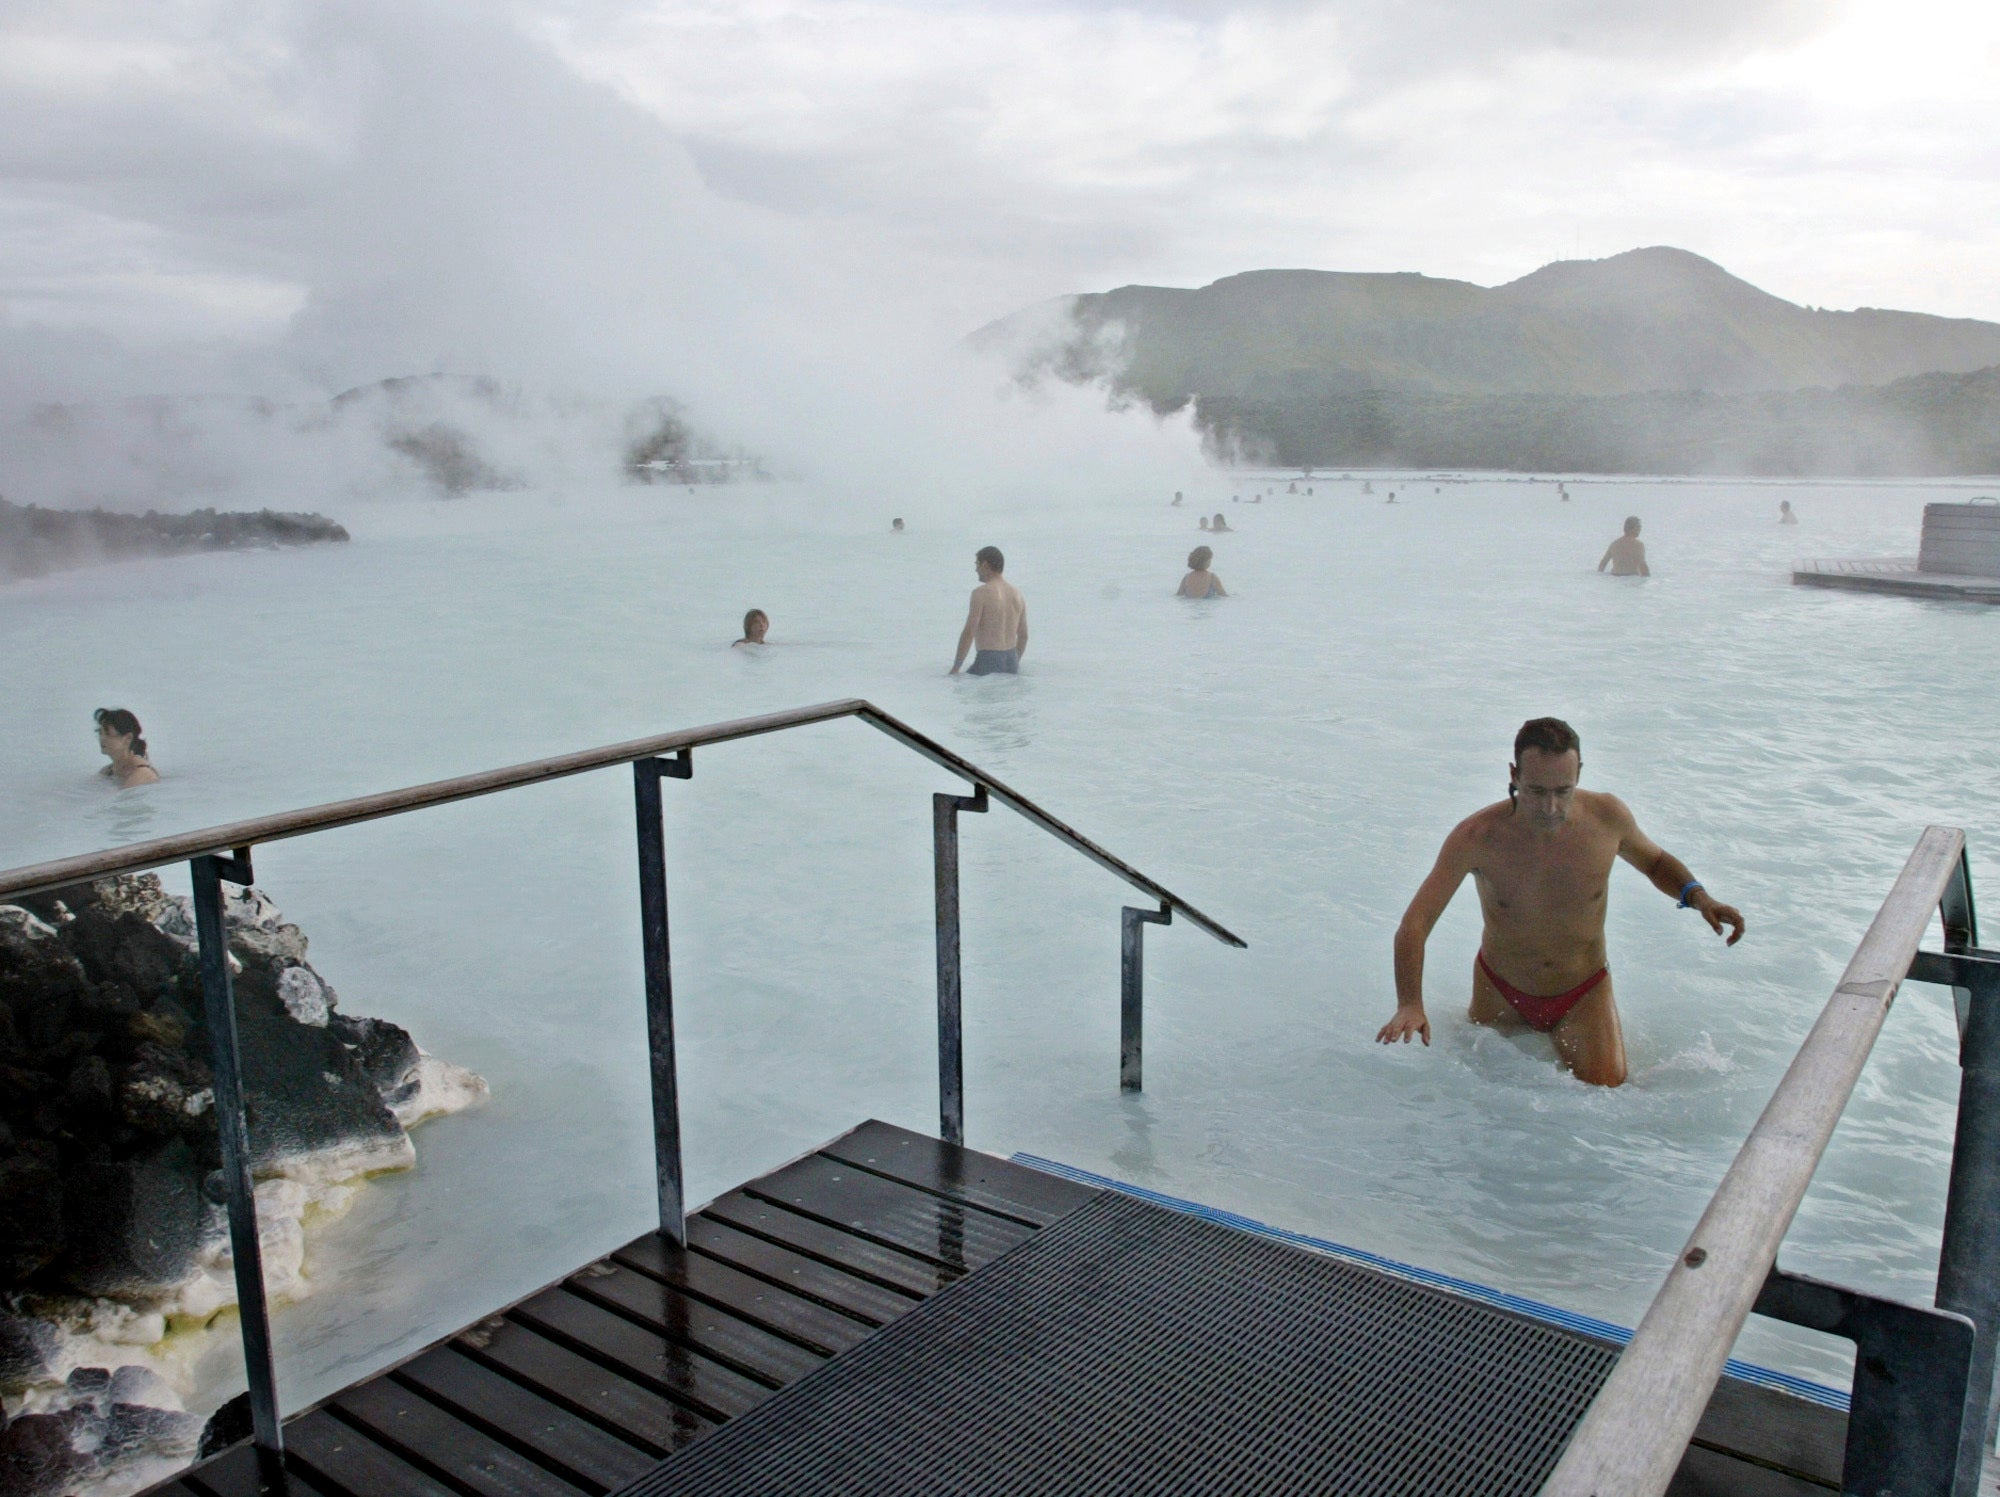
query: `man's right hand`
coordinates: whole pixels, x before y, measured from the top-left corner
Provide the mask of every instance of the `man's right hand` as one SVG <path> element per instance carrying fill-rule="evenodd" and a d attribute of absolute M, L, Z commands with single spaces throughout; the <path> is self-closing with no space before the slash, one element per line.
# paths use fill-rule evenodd
<path fill-rule="evenodd" d="M 1399 1006 L 1393 1018 L 1378 1032 L 1377 1041 L 1384 1044 L 1406 1043 L 1414 1036 L 1420 1037 L 1425 1046 L 1430 1044 L 1430 1026 L 1426 1012 L 1421 1005 L 1411 1006 Z"/>

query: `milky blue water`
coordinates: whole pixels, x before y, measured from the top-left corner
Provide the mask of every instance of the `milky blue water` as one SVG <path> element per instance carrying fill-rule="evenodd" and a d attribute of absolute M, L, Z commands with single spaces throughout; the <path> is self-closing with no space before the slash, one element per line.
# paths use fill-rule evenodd
<path fill-rule="evenodd" d="M 1345 482 L 1231 507 L 1263 484 L 1196 473 L 1179 484 L 1239 527 L 1213 544 L 1230 599 L 1193 605 L 1172 597 L 1196 523 L 1153 482 L 953 501 L 890 489 L 872 506 L 785 485 L 701 493 L 612 490 L 353 507 L 348 547 L 195 558 L 74 573 L 0 591 L 0 864 L 15 864 L 771 708 L 866 695 L 1003 777 L 1248 938 L 1236 952 L 1183 925 L 1148 931 L 1146 1091 L 1117 1091 L 1117 918 L 1124 887 L 1006 812 L 964 819 L 968 1141 L 992 1152 L 1030 1151 L 1625 1323 L 1635 1322 L 1927 821 L 1967 827 L 1977 880 L 2000 890 L 2000 707 L 1989 689 L 2000 611 L 1790 587 L 1794 557 L 1913 553 L 1922 502 L 1965 489 L 1575 482 L 1567 505 L 1545 483 L 1396 481 L 1396 507 Z M 489 1107 L 421 1129 L 417 1171 L 381 1181 L 313 1246 L 318 1295 L 280 1315 L 281 1379 L 294 1406 L 510 1301 L 645 1228 L 652 1202 L 630 780 L 621 770 L 258 850 L 256 868 L 350 1011 L 385 1015 L 493 1083 Z M 688 1170 L 699 1201 L 869 1116 L 934 1128 L 929 793 L 956 783 L 856 723 L 697 751 L 694 779 L 665 785 Z M 1501 793 L 1513 728 L 1549 712 L 1581 729 L 1587 785 L 1614 791 L 1751 926 L 1732 950 L 1621 865 L 1611 892 L 1610 946 L 1634 1074 L 1616 1093 L 1583 1088 L 1555 1071 L 1544 1039 L 1472 1030 L 1461 1017 L 1478 925 L 1468 889 L 1432 937 L 1433 1047 L 1385 1051 L 1369 1041 L 1391 1011 L 1390 934 L 1448 827 Z M 1948 994 L 1912 984 L 1901 998 L 1786 1248 L 1790 1267 L 1921 1300 L 1932 1286 L 1957 1075 Z M 946 679 L 977 546 L 991 541 L 1030 600 L 1033 641 L 1019 679 Z M 121 795 L 96 778 L 91 707 L 137 709 L 165 781 Z M 1753 1328 L 1741 1352 L 1840 1382 L 1839 1344 Z M 1643 514 L 1655 576 L 1615 581 L 1591 570 L 1627 512 Z M 772 614 L 771 649 L 729 650 L 747 606 Z M 1786 495 L 1805 523 L 1774 523 Z"/>

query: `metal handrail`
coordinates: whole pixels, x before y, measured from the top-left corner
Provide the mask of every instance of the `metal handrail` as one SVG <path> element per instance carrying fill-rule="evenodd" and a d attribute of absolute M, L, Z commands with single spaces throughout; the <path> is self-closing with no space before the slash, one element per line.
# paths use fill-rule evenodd
<path fill-rule="evenodd" d="M 1142 936 L 1144 923 L 1169 924 L 1176 913 L 1225 944 L 1244 948 L 1245 940 L 974 764 L 865 700 L 849 699 L 698 727 L 405 788 L 218 826 L 0 872 L 0 902 L 185 860 L 190 864 L 210 1056 L 254 1440 L 267 1475 L 282 1470 L 283 1434 L 265 1294 L 221 884 L 253 881 L 251 850 L 258 845 L 506 791 L 622 764 L 633 767 L 643 959 L 661 1232 L 685 1246 L 685 1218 L 661 790 L 662 778 L 691 778 L 693 748 L 849 717 L 860 719 L 973 786 L 972 796 L 933 794 L 940 1132 L 949 1143 L 964 1141 L 957 816 L 997 801 L 1147 895 L 1159 908 L 1121 910 L 1120 1085 L 1128 1091 L 1141 1088 Z"/>
<path fill-rule="evenodd" d="M 846 699 L 697 727 L 423 784 L 187 832 L 88 854 L 0 871 L 0 901 L 119 874 L 144 871 L 204 854 L 252 846 L 496 793 L 701 746 L 736 740 L 849 717 L 858 718 L 972 785 L 1224 943 L 1241 948 L 1248 944 L 1221 924 L 966 759 L 864 699 Z"/>
<path fill-rule="evenodd" d="M 1953 1311 L 1975 1309 L 1982 1328 L 1993 1321 L 1992 1262 L 1980 1266 L 1980 1284 L 1940 1282 L 1937 1311 L 1905 1306 L 1782 1273 L 1776 1256 L 1900 987 L 1907 977 L 1987 986 L 1998 974 L 1975 951 L 1964 833 L 1935 825 L 1924 832 L 1818 1019 L 1734 1160 L 1617 1364 L 1574 1433 L 1540 1497 L 1659 1497 L 1673 1480 L 1748 1315 L 1756 1311 L 1854 1337 L 1855 1307 L 1880 1315 L 1885 1304 L 1908 1325 L 1925 1322 L 1917 1336 L 1950 1341 L 1959 1400 L 1929 1411 L 1943 1420 L 1924 1452 L 1937 1475 L 1922 1483 L 1908 1469 L 1914 1458 L 1905 1450 L 1896 1492 L 1964 1490 L 1961 1417 L 1983 1434 L 1988 1399 L 1967 1390 L 1979 1384 L 1972 1353 L 1972 1320 Z M 1866 1356 L 1859 1358 L 1844 1490 L 1877 1490 L 1856 1467 L 1889 1459 L 1867 1442 L 1898 1438 L 1874 1428 L 1881 1409 L 1863 1409 Z M 1945 1235 L 1962 1235 L 1996 1203 L 1992 1161 L 1962 1182 L 1955 1162 Z M 1919 942 L 1942 907 L 1951 957 L 1919 952 Z M 1964 1106 L 1977 1090 L 1969 1031 L 1957 1154 L 1971 1143 Z M 1992 1379 L 1990 1342 L 1984 1358 L 1986 1385 Z"/>

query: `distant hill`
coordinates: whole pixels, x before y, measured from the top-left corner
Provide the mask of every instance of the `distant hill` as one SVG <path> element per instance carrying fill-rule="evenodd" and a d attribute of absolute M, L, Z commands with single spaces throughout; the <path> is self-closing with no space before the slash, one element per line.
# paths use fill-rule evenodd
<path fill-rule="evenodd" d="M 1468 466 L 1580 466 L 1524 461 L 1527 454 L 1590 449 L 1608 471 L 1892 471 L 1911 452 L 1955 463 L 1967 440 L 1931 426 L 1990 418 L 1984 384 L 1867 394 L 1842 387 L 1888 387 L 1920 375 L 1965 375 L 2000 365 L 2000 324 L 1867 308 L 1841 312 L 1802 307 L 1766 293 L 1687 250 L 1656 247 L 1596 261 L 1557 262 L 1498 288 L 1419 275 L 1273 270 L 1234 275 L 1197 290 L 1131 286 L 1030 309 L 975 332 L 972 344 L 1007 360 L 1017 376 L 1102 384 L 1115 401 L 1141 401 L 1162 414 L 1194 404 L 1197 423 L 1218 454 L 1299 463 L 1448 462 Z M 1808 432 L 1838 409 L 1869 413 L 1860 433 Z M 1601 427 L 1590 442 L 1551 434 L 1577 422 Z M 1970 441 L 1989 461 L 1994 442 Z M 1767 399 L 1810 390 L 1821 398 Z"/>

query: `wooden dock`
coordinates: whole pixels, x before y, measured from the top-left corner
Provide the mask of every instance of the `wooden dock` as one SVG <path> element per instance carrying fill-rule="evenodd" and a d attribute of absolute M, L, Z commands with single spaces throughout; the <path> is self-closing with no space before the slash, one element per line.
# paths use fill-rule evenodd
<path fill-rule="evenodd" d="M 408 1360 L 285 1421 L 287 1490 L 302 1497 L 595 1497 L 641 1482 L 648 1491 L 676 1491 L 671 1455 L 773 1400 L 955 1284 L 983 1282 L 982 1273 L 1048 1229 L 1114 1197 L 1108 1192 L 872 1121 L 804 1157 L 724 1195 L 689 1220 L 686 1250 L 652 1233 Z M 1750 1497 L 1804 1497 L 1838 1489 L 1844 1414 L 1773 1390 L 1724 1379 L 1672 1492 Z M 157 1497 L 244 1497 L 263 1491 L 254 1454 L 246 1444 L 153 1489 Z M 1576 1344 L 1566 1356 L 1593 1389 L 1615 1349 L 1553 1326 L 1534 1329 L 1549 1344 Z M 1520 1318 L 1458 1298 L 1451 1315 L 1511 1323 Z M 1493 1388 L 1498 1408 L 1519 1409 L 1522 1388 Z M 1258 1250 L 1289 1254 L 1331 1265 L 1323 1256 L 1263 1242 Z M 1201 1231 L 1245 1237 L 1201 1222 Z"/>
<path fill-rule="evenodd" d="M 1791 575 L 1793 584 L 1831 589 L 1869 592 L 1952 601 L 2000 603 L 2000 578 L 1920 571 L 1915 557 L 1868 559 L 1826 559 L 1800 562 Z"/>

